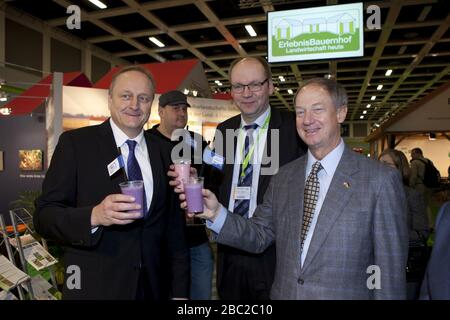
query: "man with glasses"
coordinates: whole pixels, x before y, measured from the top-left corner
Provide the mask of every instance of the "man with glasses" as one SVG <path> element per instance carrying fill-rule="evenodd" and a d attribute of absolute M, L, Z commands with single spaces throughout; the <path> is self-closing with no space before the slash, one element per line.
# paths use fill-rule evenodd
<path fill-rule="evenodd" d="M 263 160 L 268 155 L 281 166 L 301 156 L 305 151 L 305 146 L 296 133 L 294 113 L 283 112 L 269 105 L 269 97 L 274 90 L 270 68 L 265 59 L 258 57 L 248 57 L 235 60 L 230 66 L 229 75 L 232 97 L 241 114 L 227 120 L 218 125 L 214 146 L 217 154 L 223 165 L 221 172 L 215 171 L 219 176 L 217 187 L 214 191 L 220 202 L 227 206 L 229 210 L 246 218 L 251 218 L 257 205 L 261 203 L 271 177 L 277 170 L 268 174 L 263 170 L 270 165 Z M 270 246 L 260 254 L 253 254 L 227 246 L 218 244 L 217 261 L 217 287 L 220 298 L 230 300 L 240 299 L 261 300 L 269 299 L 270 290 L 272 285 L 275 269 L 275 245 Z M 233 137 L 226 134 L 229 130 L 237 132 Z M 218 146 L 218 140 L 223 142 L 222 146 Z M 216 137 L 221 134 L 222 140 Z"/>
<path fill-rule="evenodd" d="M 64 260 L 66 277 L 63 290 L 63 299 L 137 299 L 160 300 L 170 298 L 188 298 L 189 259 L 184 232 L 184 220 L 177 210 L 171 210 L 178 204 L 168 183 L 162 158 L 163 151 L 153 136 L 144 134 L 143 127 L 148 120 L 155 91 L 155 85 L 150 73 L 136 65 L 117 71 L 111 82 L 108 101 L 111 117 L 102 124 L 65 132 L 61 135 L 43 184 L 42 195 L 38 200 L 34 223 L 37 232 L 44 237 L 63 243 L 65 251 Z M 135 203 L 134 197 L 122 194 L 118 184 L 128 179 L 144 181 L 143 205 Z"/>

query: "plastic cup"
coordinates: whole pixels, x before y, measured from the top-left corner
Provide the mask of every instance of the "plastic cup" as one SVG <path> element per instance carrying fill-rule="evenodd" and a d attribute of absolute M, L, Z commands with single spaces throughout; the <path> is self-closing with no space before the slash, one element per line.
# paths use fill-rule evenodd
<path fill-rule="evenodd" d="M 135 198 L 135 203 L 139 204 L 141 205 L 141 209 L 137 210 L 133 210 L 130 212 L 140 212 L 141 214 L 141 218 L 143 217 L 144 213 L 144 182 L 141 180 L 137 180 L 133 181 L 128 181 L 120 183 L 119 185 L 121 189 L 122 194 L 132 196 Z"/>
<path fill-rule="evenodd" d="M 181 182 L 181 187 L 185 183 L 189 181 L 190 173 L 190 169 L 191 161 L 189 160 L 175 160 L 174 163 L 175 171 L 178 175 L 178 176 L 176 180 Z"/>
<path fill-rule="evenodd" d="M 184 183 L 184 192 L 186 197 L 187 207 L 187 212 L 196 214 L 203 212 L 203 197 L 202 193 L 204 177 L 190 177 L 187 183 Z"/>

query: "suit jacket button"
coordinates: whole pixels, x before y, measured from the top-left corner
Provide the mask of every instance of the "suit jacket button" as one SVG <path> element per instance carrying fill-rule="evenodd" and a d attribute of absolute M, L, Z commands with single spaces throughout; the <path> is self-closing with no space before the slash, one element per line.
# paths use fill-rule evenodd
<path fill-rule="evenodd" d="M 297 282 L 299 283 L 297 284 L 303 285 L 304 284 L 304 280 L 302 278 L 298 278 Z"/>

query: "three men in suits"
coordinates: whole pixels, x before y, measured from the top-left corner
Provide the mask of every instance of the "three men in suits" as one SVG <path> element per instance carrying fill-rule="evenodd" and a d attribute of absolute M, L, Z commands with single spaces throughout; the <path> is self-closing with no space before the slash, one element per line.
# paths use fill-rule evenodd
<path fill-rule="evenodd" d="M 111 82 L 108 101 L 111 117 L 101 125 L 82 128 L 66 132 L 61 135 L 43 184 L 42 196 L 38 199 L 34 222 L 37 232 L 46 238 L 61 242 L 65 247 L 64 260 L 66 275 L 63 292 L 63 299 L 145 299 L 156 300 L 188 297 L 189 259 L 184 233 L 184 221 L 178 210 L 173 210 L 176 203 L 173 193 L 169 188 L 163 164 L 168 155 L 164 154 L 153 136 L 144 134 L 143 126 L 148 120 L 155 90 L 153 79 L 146 70 L 132 65 L 117 72 Z M 120 194 L 119 184 L 125 180 L 130 179 L 144 180 L 144 218 L 137 210 L 141 209 L 133 197 Z"/>
<path fill-rule="evenodd" d="M 276 246 L 276 271 L 270 297 L 274 299 L 404 299 L 406 295 L 405 271 L 407 255 L 408 237 L 406 219 L 406 203 L 400 176 L 398 172 L 373 160 L 355 153 L 346 147 L 340 135 L 340 125 L 345 119 L 347 111 L 347 96 L 343 87 L 334 80 L 316 78 L 307 81 L 300 86 L 295 97 L 296 123 L 298 133 L 309 148 L 306 155 L 282 167 L 277 175 L 272 178 L 261 205 L 260 204 L 250 220 L 227 211 L 209 190 L 204 190 L 205 210 L 201 217 L 208 219 L 207 225 L 215 232 L 219 243 L 255 253 L 262 252 L 275 242 Z"/>
<path fill-rule="evenodd" d="M 221 172 L 216 171 L 212 174 L 219 178 L 212 179 L 216 184 L 215 192 L 220 202 L 231 211 L 238 212 L 246 218 L 251 217 L 257 205 L 261 203 L 271 177 L 279 167 L 297 158 L 304 153 L 305 146 L 295 133 L 295 123 L 294 114 L 280 111 L 269 106 L 269 97 L 274 90 L 270 68 L 266 61 L 259 57 L 248 57 L 235 60 L 230 66 L 229 75 L 231 86 L 231 94 L 236 105 L 240 109 L 240 114 L 227 120 L 218 125 L 214 143 L 215 151 L 222 159 L 223 168 Z M 218 293 L 221 299 L 234 300 L 240 299 L 263 300 L 269 299 L 270 289 L 272 285 L 275 269 L 276 254 L 274 245 L 270 245 L 259 253 L 251 253 L 220 243 L 217 250 L 217 285 Z M 250 162 L 252 169 L 244 186 L 241 186 L 241 175 L 245 156 L 244 139 L 245 134 L 250 135 L 256 146 L 253 150 L 255 161 Z M 246 195 L 241 193 L 238 200 L 239 188 L 247 189 Z M 228 135 L 227 132 L 238 132 L 239 136 Z M 246 126 L 256 126 L 247 132 Z M 218 141 L 224 141 L 219 147 Z M 217 135 L 223 138 L 218 140 Z"/>
<path fill-rule="evenodd" d="M 450 300 L 450 280 L 449 276 L 450 266 L 450 202 L 446 202 L 441 208 L 436 220 L 435 237 L 432 252 L 422 284 L 420 299 L 429 300 Z"/>

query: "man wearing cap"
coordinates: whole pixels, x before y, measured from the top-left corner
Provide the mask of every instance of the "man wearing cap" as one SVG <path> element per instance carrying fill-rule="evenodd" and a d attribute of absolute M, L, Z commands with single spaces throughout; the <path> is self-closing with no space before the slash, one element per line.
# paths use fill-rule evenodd
<path fill-rule="evenodd" d="M 190 298 L 194 300 L 207 300 L 211 299 L 213 260 L 212 254 L 205 228 L 200 219 L 196 219 L 187 223 L 186 235 L 191 257 L 191 277 Z M 161 147 L 172 153 L 172 150 L 180 141 L 173 133 L 178 129 L 184 129 L 187 123 L 188 117 L 187 108 L 190 107 L 186 95 L 179 91 L 173 90 L 160 95 L 158 112 L 161 121 L 151 129 L 147 131 L 159 139 Z M 208 167 L 201 169 L 202 165 L 201 152 L 207 144 L 199 134 L 185 130 L 181 136 L 181 143 L 188 143 L 191 152 L 190 159 L 197 172 L 201 172 L 207 175 Z M 174 159 L 165 164 L 168 167 Z"/>

